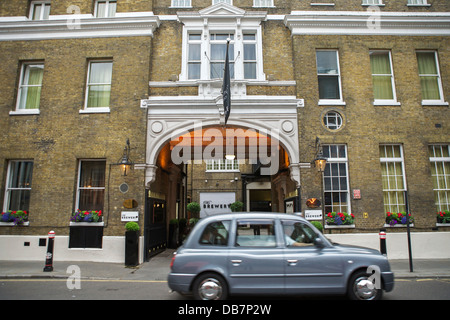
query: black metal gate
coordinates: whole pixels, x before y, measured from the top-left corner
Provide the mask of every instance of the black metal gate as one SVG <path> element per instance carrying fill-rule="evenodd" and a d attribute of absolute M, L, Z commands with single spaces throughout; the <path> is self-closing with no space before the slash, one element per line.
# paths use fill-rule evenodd
<path fill-rule="evenodd" d="M 167 246 L 166 212 L 166 201 L 162 199 L 155 198 L 149 197 L 147 191 L 147 197 L 146 201 L 144 226 L 145 256 L 145 261 L 147 261 L 153 256 L 165 250 Z"/>

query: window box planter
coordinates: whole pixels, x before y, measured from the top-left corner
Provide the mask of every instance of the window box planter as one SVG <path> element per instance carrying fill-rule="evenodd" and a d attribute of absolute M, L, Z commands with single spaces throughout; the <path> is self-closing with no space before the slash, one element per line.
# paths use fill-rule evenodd
<path fill-rule="evenodd" d="M 402 212 L 396 213 L 387 212 L 386 215 L 386 221 L 384 225 L 384 227 L 407 227 L 406 220 L 406 212 Z M 409 213 L 409 223 L 410 227 L 414 227 L 414 218 Z"/>
<path fill-rule="evenodd" d="M 436 217 L 437 221 L 436 226 L 450 226 L 450 210 L 446 210 L 438 212 Z"/>
<path fill-rule="evenodd" d="M 69 244 L 69 248 L 102 248 L 103 229 L 104 225 L 102 218 L 102 211 L 93 211 L 95 210 L 85 211 L 78 210 L 72 214 L 70 223 Z"/>
<path fill-rule="evenodd" d="M 330 229 L 351 228 L 355 228 L 354 221 L 354 215 L 351 213 L 349 214 L 345 212 L 330 212 L 325 215 L 325 229 Z"/>
<path fill-rule="evenodd" d="M 0 219 L 0 226 L 27 226 L 29 225 L 28 216 L 28 212 L 23 210 L 12 211 L 10 210 L 5 212 L 1 212 Z"/>

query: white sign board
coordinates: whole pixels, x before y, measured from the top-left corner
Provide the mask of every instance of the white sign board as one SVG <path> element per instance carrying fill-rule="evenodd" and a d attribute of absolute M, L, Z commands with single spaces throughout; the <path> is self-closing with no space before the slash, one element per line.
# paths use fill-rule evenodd
<path fill-rule="evenodd" d="M 225 213 L 231 213 L 230 205 L 235 201 L 236 196 L 234 192 L 204 192 L 200 194 L 200 205 L 201 209 L 200 214 L 200 218 L 216 214 Z"/>
<path fill-rule="evenodd" d="M 122 211 L 121 214 L 121 221 L 138 221 L 139 219 L 139 212 L 137 211 Z"/>
<path fill-rule="evenodd" d="M 322 210 L 305 210 L 305 211 L 304 215 L 305 219 L 310 220 L 322 220 Z"/>

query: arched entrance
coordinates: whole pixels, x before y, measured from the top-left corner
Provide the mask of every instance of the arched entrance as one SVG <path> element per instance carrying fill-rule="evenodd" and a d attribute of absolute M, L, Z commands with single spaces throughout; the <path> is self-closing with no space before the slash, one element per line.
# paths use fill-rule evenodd
<path fill-rule="evenodd" d="M 141 102 L 141 106 L 148 108 L 148 122 L 146 156 L 146 164 L 141 167 L 145 172 L 146 193 L 150 199 L 146 211 L 146 223 L 147 231 L 144 236 L 149 251 L 151 234 L 148 222 L 156 221 L 150 215 L 150 206 L 154 206 L 158 198 L 165 201 L 165 219 L 161 219 L 161 230 L 168 225 L 170 219 L 179 218 L 183 216 L 188 194 L 188 175 L 199 177 L 197 173 L 188 172 L 188 165 L 205 165 L 204 160 L 219 161 L 232 153 L 235 158 L 252 169 L 240 173 L 227 181 L 238 181 L 241 186 L 232 190 L 238 199 L 247 204 L 246 211 L 251 209 L 250 203 L 261 208 L 270 206 L 271 210 L 284 212 L 284 200 L 288 194 L 294 194 L 300 187 L 300 168 L 309 167 L 309 163 L 301 163 L 299 155 L 297 108 L 303 107 L 303 100 L 285 96 L 255 97 L 247 96 L 244 100 L 234 99 L 231 115 L 225 127 L 223 121 L 223 110 L 220 99 L 209 99 L 202 97 L 153 97 Z M 223 188 L 218 181 L 207 187 L 216 192 L 224 192 Z M 210 168 L 220 168 L 220 164 L 212 163 Z M 190 200 L 194 199 L 198 195 L 190 194 Z M 206 184 L 209 178 L 202 178 Z M 154 234 L 161 234 L 153 230 Z"/>

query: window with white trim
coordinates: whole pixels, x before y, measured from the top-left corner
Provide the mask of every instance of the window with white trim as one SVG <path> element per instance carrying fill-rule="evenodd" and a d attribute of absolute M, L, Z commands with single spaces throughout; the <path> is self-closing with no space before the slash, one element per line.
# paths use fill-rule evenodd
<path fill-rule="evenodd" d="M 316 50 L 316 60 L 317 70 L 319 89 L 319 104 L 338 104 L 343 103 L 342 94 L 338 50 Z"/>
<path fill-rule="evenodd" d="M 408 3 L 406 4 L 411 5 L 428 5 L 427 0 L 408 0 Z"/>
<path fill-rule="evenodd" d="M 380 159 L 382 179 L 382 183 L 384 206 L 385 212 L 399 213 L 400 212 L 406 211 L 405 198 L 405 191 L 407 191 L 404 167 L 404 160 L 402 146 L 400 145 L 380 145 L 379 149 L 380 153 Z"/>
<path fill-rule="evenodd" d="M 393 73 L 391 52 L 387 50 L 373 50 L 369 52 L 370 58 L 372 77 L 374 97 L 374 104 L 397 104 L 397 100 L 396 96 L 394 76 Z"/>
<path fill-rule="evenodd" d="M 16 112 L 23 113 L 35 113 L 39 111 L 41 93 L 42 83 L 44 71 L 44 63 L 23 63 L 21 69 L 20 82 L 18 90 L 18 95 L 17 99 Z"/>
<path fill-rule="evenodd" d="M 76 210 L 78 209 L 83 211 L 96 210 L 96 211 L 103 210 L 105 189 L 105 176 L 106 160 L 80 160 L 79 163 L 78 178 L 77 189 Z"/>
<path fill-rule="evenodd" d="M 110 104 L 111 85 L 112 77 L 112 69 L 113 61 L 90 61 L 89 65 L 86 94 L 85 110 L 89 109 L 91 110 L 108 112 Z"/>
<path fill-rule="evenodd" d="M 33 160 L 11 160 L 8 164 L 8 168 L 3 209 L 5 212 L 10 210 L 15 211 L 20 210 L 29 211 L 33 166 Z"/>
<path fill-rule="evenodd" d="M 51 5 L 49 1 L 32 1 L 30 5 L 30 16 L 29 14 L 30 19 L 35 20 L 45 20 L 49 19 Z"/>
<path fill-rule="evenodd" d="M 233 5 L 233 4 L 232 0 L 212 0 L 212 5 L 214 5 L 220 3 L 226 3 L 232 5 Z"/>
<path fill-rule="evenodd" d="M 435 197 L 435 203 L 437 211 L 450 210 L 450 145 L 430 145 L 429 148 L 429 157 L 431 168 L 431 174 L 433 182 L 433 189 Z"/>
<path fill-rule="evenodd" d="M 324 196 L 324 207 L 325 213 L 332 212 L 345 212 L 350 213 L 351 211 L 349 198 L 350 198 L 348 175 L 348 162 L 346 145 L 324 145 L 322 148 L 323 152 L 323 156 L 327 158 L 327 162 L 323 176 Z"/>
<path fill-rule="evenodd" d="M 172 0 L 171 8 L 172 7 L 191 7 L 191 0 Z"/>
<path fill-rule="evenodd" d="M 439 65 L 438 60 L 437 51 L 418 51 L 416 52 L 418 64 L 418 69 L 421 87 L 422 95 L 422 104 L 435 104 L 433 103 L 443 104 L 444 102 L 443 92 Z"/>
<path fill-rule="evenodd" d="M 97 2 L 96 0 L 95 13 L 95 17 L 100 18 L 110 17 L 114 17 L 116 13 L 117 1 L 115 0 L 98 0 Z"/>
<path fill-rule="evenodd" d="M 362 5 L 383 5 L 383 4 L 382 0 L 363 0 L 362 3 Z"/>
<path fill-rule="evenodd" d="M 221 16 L 218 22 L 213 10 L 212 17 L 208 18 L 209 23 L 204 27 L 199 28 L 198 21 L 193 18 L 189 18 L 182 16 L 180 20 L 184 23 L 183 39 L 182 62 L 182 68 L 179 77 L 179 81 L 194 80 L 200 80 L 201 85 L 205 83 L 204 81 L 219 80 L 223 79 L 223 74 L 227 43 L 227 39 L 230 39 L 229 48 L 230 75 L 232 80 L 249 80 L 262 81 L 266 80 L 263 70 L 263 60 L 261 30 L 260 21 L 256 19 L 249 21 L 242 17 L 240 22 L 233 16 L 228 20 L 223 21 Z M 217 5 L 212 9 L 219 9 L 221 5 Z M 237 11 L 242 10 L 233 7 L 233 10 Z M 230 8 L 223 6 L 224 9 L 231 10 Z M 204 17 L 208 17 L 207 13 Z"/>
<path fill-rule="evenodd" d="M 274 7 L 273 0 L 254 0 L 253 3 L 253 7 Z"/>
<path fill-rule="evenodd" d="M 239 163 L 237 159 L 232 159 L 234 160 L 228 159 L 217 159 L 219 160 L 213 159 L 210 159 L 206 160 L 206 171 L 215 172 L 213 171 L 220 172 L 230 171 L 233 172 L 239 171 Z"/>

